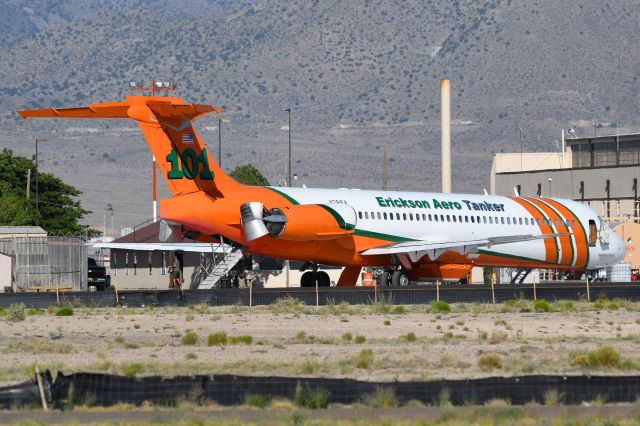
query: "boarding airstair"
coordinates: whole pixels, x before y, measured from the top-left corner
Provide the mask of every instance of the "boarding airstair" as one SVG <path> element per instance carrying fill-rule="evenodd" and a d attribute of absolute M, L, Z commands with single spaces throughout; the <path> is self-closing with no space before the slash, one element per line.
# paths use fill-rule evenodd
<path fill-rule="evenodd" d="M 508 271 L 511 278 L 511 284 L 522 284 L 527 277 L 531 272 L 531 268 L 509 268 Z"/>
<path fill-rule="evenodd" d="M 219 287 L 222 279 L 227 276 L 229 272 L 233 269 L 242 258 L 243 254 L 241 249 L 221 242 L 218 245 L 212 244 L 211 257 L 208 261 L 201 264 L 202 273 L 205 277 L 199 284 L 198 289 L 209 289 Z"/>

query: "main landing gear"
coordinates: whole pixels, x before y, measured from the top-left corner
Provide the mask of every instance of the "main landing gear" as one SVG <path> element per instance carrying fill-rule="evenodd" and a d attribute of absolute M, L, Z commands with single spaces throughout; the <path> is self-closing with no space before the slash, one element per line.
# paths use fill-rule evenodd
<path fill-rule="evenodd" d="M 379 268 L 374 271 L 374 277 L 376 280 L 378 286 L 387 286 L 391 285 L 396 286 L 407 286 L 411 284 L 411 281 L 409 275 L 406 270 L 401 269 Z"/>
<path fill-rule="evenodd" d="M 318 287 L 329 287 L 331 283 L 330 278 L 327 272 L 323 271 L 317 271 L 317 267 L 316 265 L 312 271 L 304 272 L 301 278 L 301 287 L 315 287 L 317 282 Z"/>

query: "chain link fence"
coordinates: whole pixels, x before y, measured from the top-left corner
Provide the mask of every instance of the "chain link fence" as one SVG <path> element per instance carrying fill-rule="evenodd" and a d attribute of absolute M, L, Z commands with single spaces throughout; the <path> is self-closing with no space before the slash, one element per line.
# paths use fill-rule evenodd
<path fill-rule="evenodd" d="M 13 256 L 15 268 L 13 276 L 14 282 L 13 291 L 27 291 L 39 287 L 57 287 L 70 288 L 76 291 L 82 291 L 87 289 L 87 252 L 86 237 L 79 235 L 48 235 L 46 236 L 31 236 L 4 238 L 0 238 L 0 252 Z"/>
<path fill-rule="evenodd" d="M 322 306 L 344 303 L 356 305 L 363 305 L 381 302 L 398 305 L 408 305 L 429 304 L 439 300 L 449 303 L 500 303 L 510 300 L 532 300 L 543 299 L 547 301 L 568 300 L 594 301 L 599 298 L 613 299 L 618 298 L 631 301 L 640 301 L 640 283 L 604 283 L 564 282 L 533 285 L 425 285 L 401 287 L 353 287 L 305 288 L 255 289 L 249 288 L 231 289 L 189 290 L 180 291 L 176 289 L 90 292 L 0 293 L 0 307 L 6 307 L 18 303 L 23 303 L 28 307 L 46 308 L 50 306 L 62 305 L 98 307 L 111 307 L 115 306 L 138 307 L 156 306 L 160 307 L 191 306 L 201 304 L 213 306 L 227 306 L 231 305 L 250 306 L 270 305 L 282 299 L 298 300 L 308 306 Z"/>

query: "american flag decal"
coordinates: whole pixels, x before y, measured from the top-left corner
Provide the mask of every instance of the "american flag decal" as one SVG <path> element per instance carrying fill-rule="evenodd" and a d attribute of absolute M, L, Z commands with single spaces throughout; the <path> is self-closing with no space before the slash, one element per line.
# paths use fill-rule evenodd
<path fill-rule="evenodd" d="M 194 134 L 192 133 L 183 133 L 181 136 L 181 142 L 184 144 L 193 144 L 195 140 L 194 139 Z"/>

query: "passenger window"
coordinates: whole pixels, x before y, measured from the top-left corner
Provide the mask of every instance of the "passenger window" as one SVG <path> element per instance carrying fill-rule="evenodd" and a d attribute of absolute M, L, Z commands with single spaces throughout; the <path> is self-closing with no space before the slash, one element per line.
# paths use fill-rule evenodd
<path fill-rule="evenodd" d="M 406 222 L 407 218 L 407 214 L 406 213 L 402 213 L 404 214 L 401 216 L 403 216 L 403 220 L 405 220 Z"/>
<path fill-rule="evenodd" d="M 422 220 L 424 221 L 428 220 L 426 218 L 426 214 L 422 214 Z"/>
<path fill-rule="evenodd" d="M 381 218 L 381 213 L 379 212 L 377 212 L 377 217 L 379 221 Z"/>
<path fill-rule="evenodd" d="M 536 218 L 535 220 L 538 226 L 540 226 L 541 222 L 540 223 L 540 218 Z"/>
<path fill-rule="evenodd" d="M 470 216 L 472 217 L 469 219 L 471 219 L 471 223 L 475 223 L 475 221 L 474 216 Z"/>
<path fill-rule="evenodd" d="M 387 213 L 385 212 L 384 211 L 383 216 L 384 220 L 387 220 Z"/>
<path fill-rule="evenodd" d="M 555 219 L 554 222 L 555 226 L 557 227 L 559 223 L 558 219 Z"/>
<path fill-rule="evenodd" d="M 445 220 L 444 215 L 441 214 L 440 217 L 441 222 L 444 222 Z"/>
<path fill-rule="evenodd" d="M 486 225 L 487 221 L 487 217 L 485 217 L 487 216 L 483 217 L 483 221 Z"/>
<path fill-rule="evenodd" d="M 507 225 L 510 225 L 511 223 L 511 218 L 509 217 L 507 217 Z M 514 219 L 514 223 L 515 225 L 515 221 Z"/>
<path fill-rule="evenodd" d="M 438 222 L 438 215 L 434 215 L 434 218 L 435 222 Z"/>
<path fill-rule="evenodd" d="M 519 224 L 522 225 L 523 223 L 523 222 L 522 218 L 517 219 L 519 220 Z"/>
<path fill-rule="evenodd" d="M 469 217 L 467 216 L 465 216 L 465 223 L 468 223 L 469 221 Z"/>
<path fill-rule="evenodd" d="M 417 214 L 415 215 L 416 221 L 420 221 L 420 214 Z"/>
<path fill-rule="evenodd" d="M 574 227 L 578 226 L 576 225 L 576 221 L 574 219 L 572 222 L 573 227 Z"/>
<path fill-rule="evenodd" d="M 452 216 L 453 222 L 456 222 L 456 216 L 454 215 Z"/>
<path fill-rule="evenodd" d="M 359 210 L 358 215 L 359 219 L 362 219 L 363 218 L 361 210 L 360 212 Z"/>
<path fill-rule="evenodd" d="M 409 218 L 412 222 L 413 220 L 413 215 L 411 212 L 409 215 Z"/>
<path fill-rule="evenodd" d="M 502 217 L 500 219 L 501 224 L 505 225 L 503 224 L 505 224 L 505 219 L 506 218 Z"/>
<path fill-rule="evenodd" d="M 462 223 L 463 221 L 462 217 L 460 214 L 458 217 L 459 222 Z"/>
<path fill-rule="evenodd" d="M 400 214 L 398 213 L 396 213 L 396 219 L 399 220 L 400 220 Z"/>
<path fill-rule="evenodd" d="M 428 214 L 428 220 L 431 221 L 432 221 L 432 215 L 430 214 Z"/>
<path fill-rule="evenodd" d="M 450 215 L 446 215 L 446 218 L 447 222 L 450 222 Z"/>
<path fill-rule="evenodd" d="M 489 224 L 493 224 L 493 218 L 491 217 L 489 217 Z"/>
<path fill-rule="evenodd" d="M 589 245 L 590 247 L 594 247 L 596 246 L 597 236 L 597 229 L 596 224 L 594 220 L 589 220 Z"/>
<path fill-rule="evenodd" d="M 365 219 L 369 219 L 369 215 L 368 212 L 365 212 L 364 215 L 365 215 Z"/>

